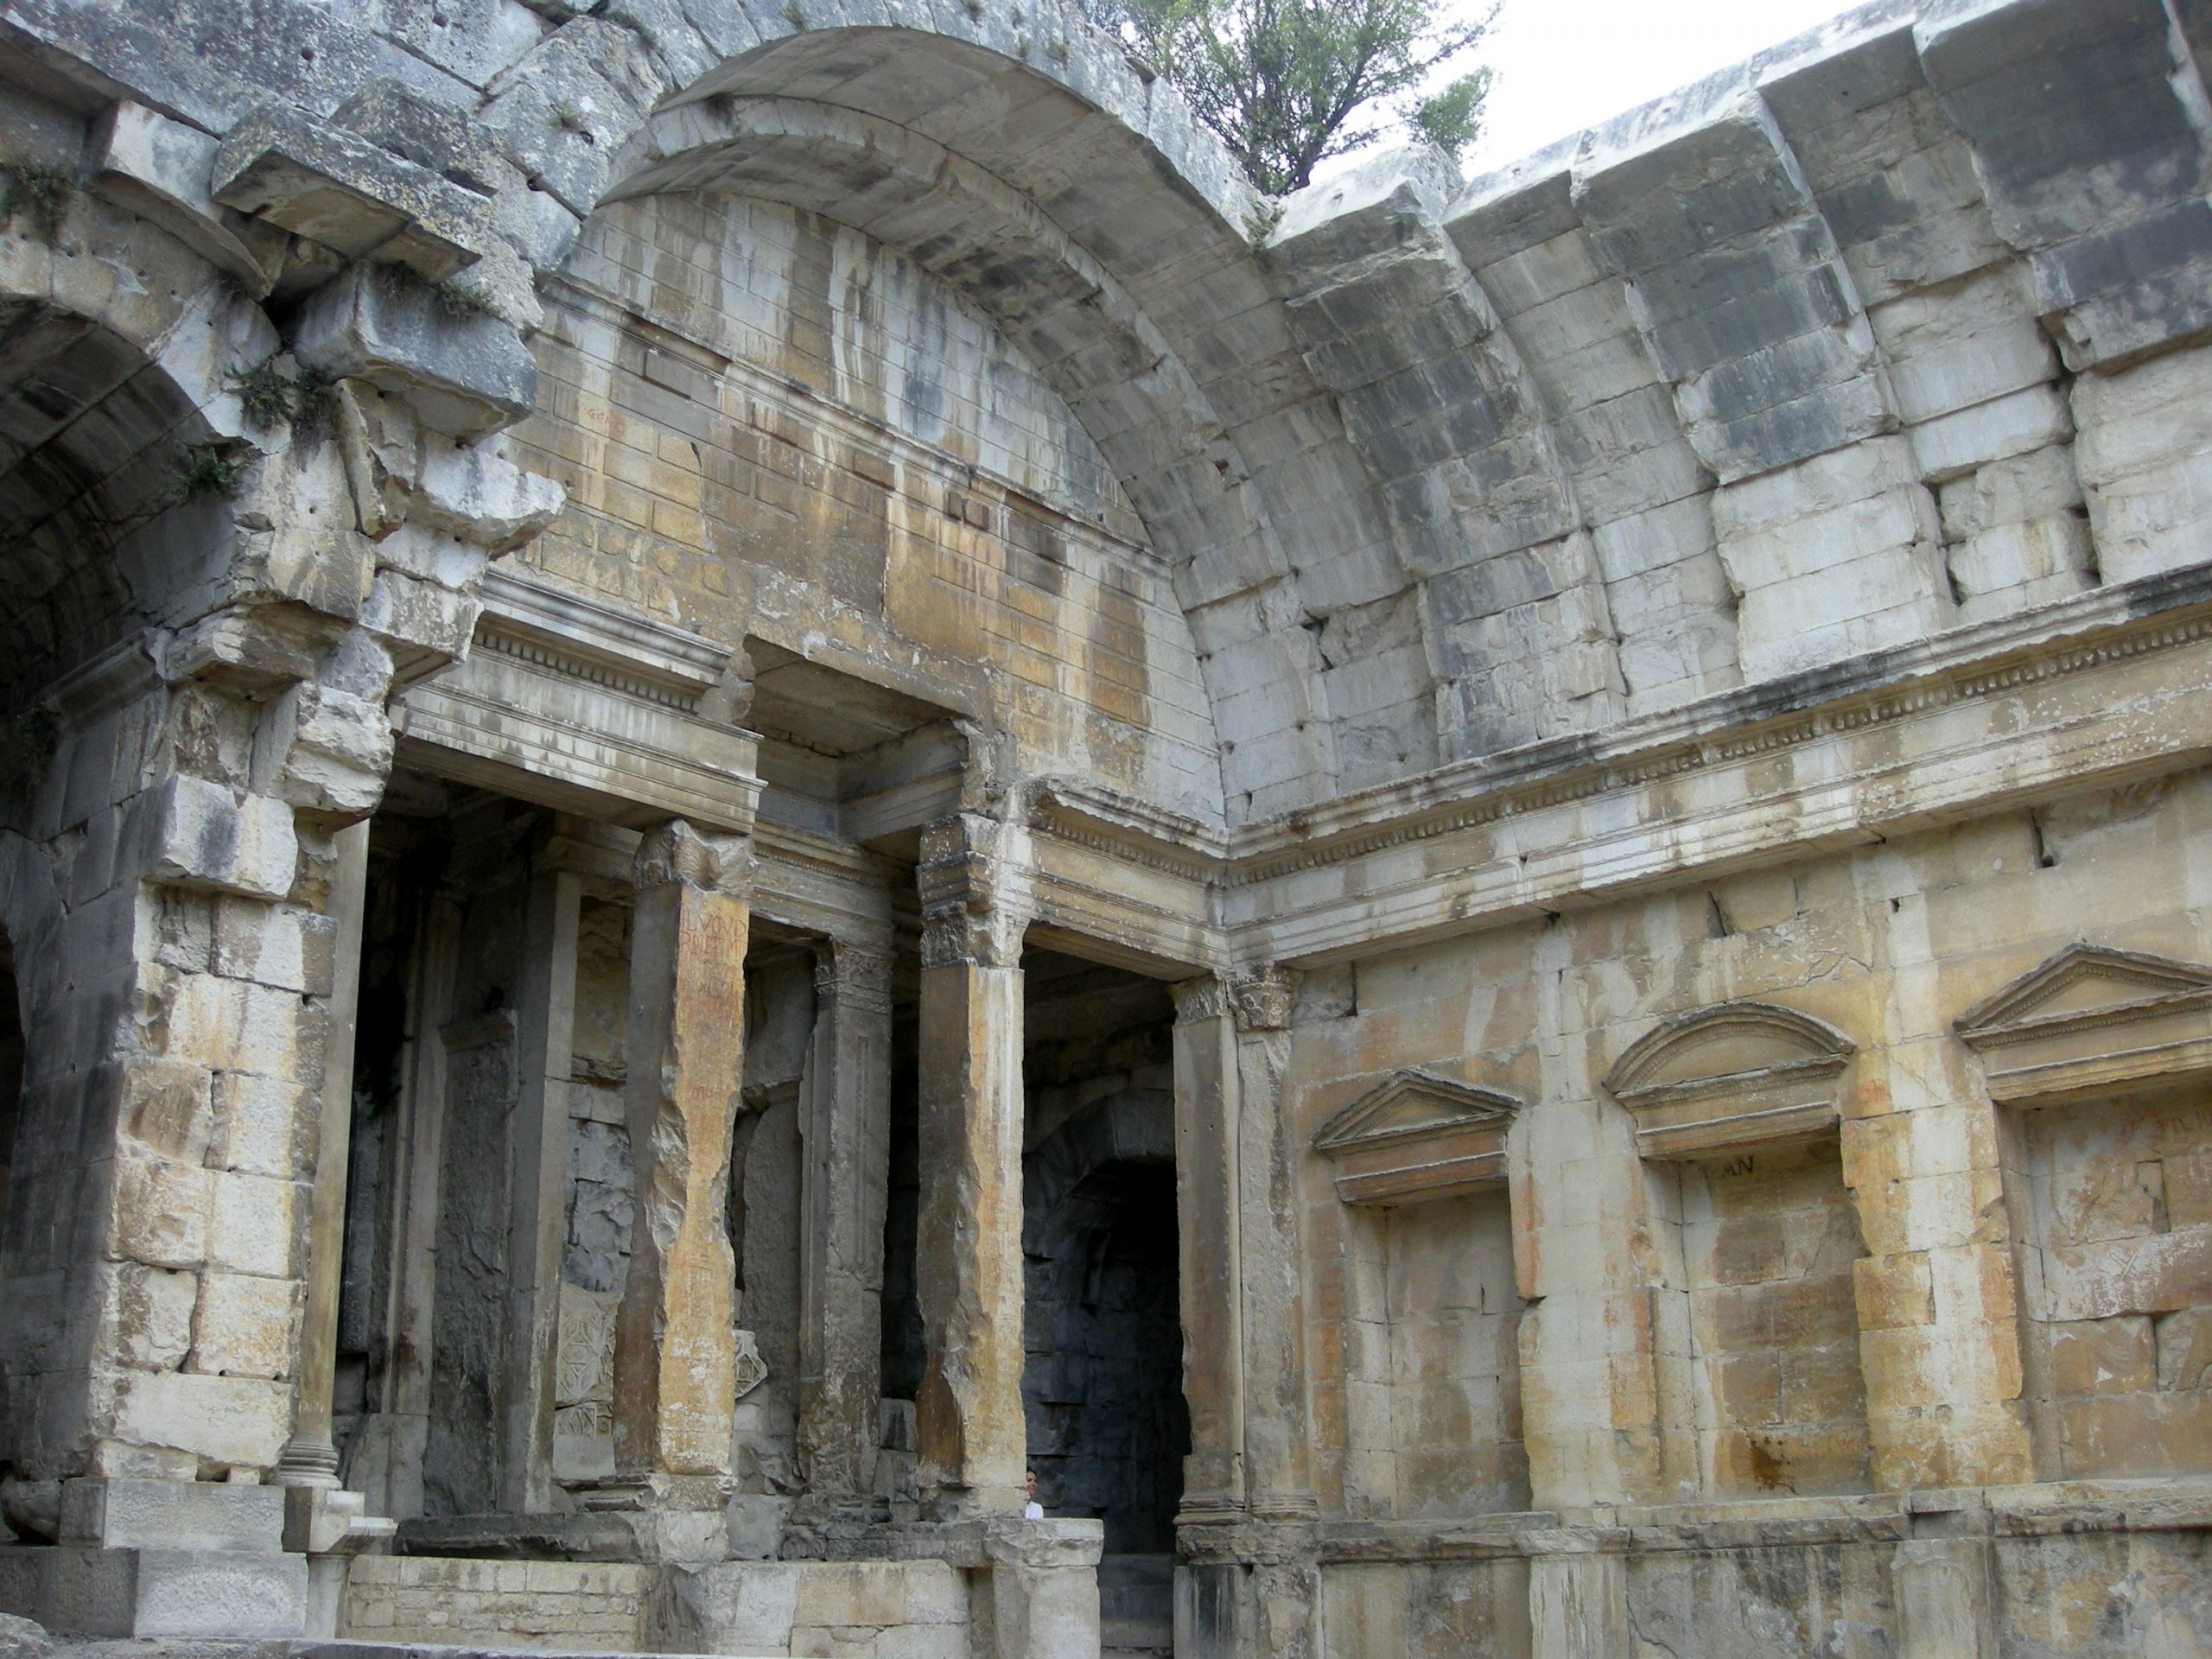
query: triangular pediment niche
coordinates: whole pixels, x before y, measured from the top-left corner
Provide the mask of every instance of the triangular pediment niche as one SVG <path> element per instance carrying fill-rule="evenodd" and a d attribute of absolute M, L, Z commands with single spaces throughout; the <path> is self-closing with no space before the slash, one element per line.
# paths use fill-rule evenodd
<path fill-rule="evenodd" d="M 1663 1021 L 1628 1049 L 1609 1071 L 1604 1086 L 1637 1116 L 1639 1150 L 1647 1159 L 1693 1159 L 1818 1138 L 1834 1130 L 1840 1120 L 1841 1080 L 1856 1047 L 1841 1031 L 1811 1016 L 1775 1005 L 1740 1001 L 1679 1015 Z"/>
<path fill-rule="evenodd" d="M 1402 1069 L 1329 1119 L 1314 1135 L 1311 1144 L 1337 1166 L 1335 1181 L 1339 1198 L 1347 1204 L 1400 1205 L 1452 1197 L 1495 1185 L 1504 1180 L 1504 1141 L 1522 1103 L 1511 1096 L 1417 1069 Z"/>
<path fill-rule="evenodd" d="M 1967 1010 L 1954 1024 L 1961 1040 L 1980 1053 L 1993 1097 L 2003 1100 L 2057 1099 L 2212 1069 L 2212 966 L 2076 942 Z"/>

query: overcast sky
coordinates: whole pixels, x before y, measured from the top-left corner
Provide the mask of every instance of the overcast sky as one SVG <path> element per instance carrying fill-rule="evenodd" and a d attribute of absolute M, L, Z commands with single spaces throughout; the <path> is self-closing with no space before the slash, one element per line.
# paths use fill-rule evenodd
<path fill-rule="evenodd" d="M 1497 70 L 1484 139 L 1461 158 L 1462 171 L 1471 178 L 1757 53 L 1850 8 L 1857 0 L 1504 0 L 1504 11 L 1479 58 Z"/>

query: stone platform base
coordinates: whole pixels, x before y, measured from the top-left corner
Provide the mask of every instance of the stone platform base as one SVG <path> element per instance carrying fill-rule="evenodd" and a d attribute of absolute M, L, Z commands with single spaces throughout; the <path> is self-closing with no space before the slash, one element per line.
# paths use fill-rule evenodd
<path fill-rule="evenodd" d="M 341 1642 L 325 1656 L 393 1654 L 432 1644 L 487 1650 L 750 1654 L 764 1656 L 832 1652 L 855 1659 L 967 1659 L 971 1650 L 970 1575 L 944 1562 L 722 1562 L 695 1568 L 606 1562 L 516 1560 L 373 1555 L 353 1562 L 338 1619 Z"/>
<path fill-rule="evenodd" d="M 86 1636 L 243 1638 L 298 1637 L 308 1626 L 308 1568 L 306 1556 L 271 1552 L 100 1548 L 67 1545 L 0 1547 L 0 1611 L 34 1619 L 48 1629 Z"/>

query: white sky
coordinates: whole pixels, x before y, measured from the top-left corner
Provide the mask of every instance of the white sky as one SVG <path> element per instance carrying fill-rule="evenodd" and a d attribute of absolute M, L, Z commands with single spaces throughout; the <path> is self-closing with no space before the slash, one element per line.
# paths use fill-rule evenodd
<path fill-rule="evenodd" d="M 1755 54 L 1847 10 L 1858 0 L 1504 0 L 1503 14 L 1475 62 L 1489 62 L 1496 71 L 1483 140 L 1461 157 L 1461 171 L 1472 178 Z"/>

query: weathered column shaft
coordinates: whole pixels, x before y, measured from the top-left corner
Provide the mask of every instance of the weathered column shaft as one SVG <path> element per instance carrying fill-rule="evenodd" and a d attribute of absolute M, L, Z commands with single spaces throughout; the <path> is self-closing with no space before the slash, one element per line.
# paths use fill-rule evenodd
<path fill-rule="evenodd" d="M 741 890 L 750 853 L 741 842 L 710 844 L 679 819 L 646 836 L 639 850 L 631 965 L 626 1109 L 637 1198 L 632 1253 L 618 1325 L 614 1372 L 613 1448 L 618 1479 L 634 1484 L 668 1477 L 726 1477 L 730 1471 L 735 1380 L 734 1260 L 726 1217 L 733 1131 L 741 1095 L 745 1008 L 743 969 L 750 914 Z"/>
<path fill-rule="evenodd" d="M 1243 1393 L 1243 1335 L 1237 1170 L 1239 1087 L 1236 1036 L 1227 986 L 1216 977 L 1185 981 L 1175 988 L 1177 1017 L 1173 1033 L 1179 1277 L 1185 1352 L 1184 1391 L 1189 1410 L 1192 1450 L 1185 1460 L 1180 1519 L 1185 1525 L 1241 1519 L 1244 1499 Z"/>
<path fill-rule="evenodd" d="M 573 1062 L 577 944 L 582 882 L 574 872 L 550 869 L 534 875 L 526 900 L 521 982 L 517 1000 L 519 1095 L 512 1142 L 512 1203 L 508 1249 L 508 1372 L 503 1438 L 503 1502 L 515 1513 L 543 1513 L 555 1507 L 552 1448 L 557 1374 L 559 1285 L 569 1130 L 568 1077 Z"/>
<path fill-rule="evenodd" d="M 1249 1508 L 1262 1521 L 1301 1521 L 1314 1516 L 1296 1154 L 1282 1111 L 1281 1084 L 1289 1060 L 1291 985 L 1286 975 L 1271 968 L 1239 978 L 1232 986 L 1239 1100 L 1236 1163 L 1240 1273 L 1243 1320 L 1244 1475 Z"/>
<path fill-rule="evenodd" d="M 283 1484 L 337 1487 L 339 1460 L 333 1437 L 333 1401 L 339 1306 L 344 1262 L 344 1231 L 352 1121 L 356 1014 L 363 945 L 370 825 L 365 820 L 338 831 L 333 838 L 335 866 L 327 913 L 335 924 L 329 1033 L 324 1053 L 319 1132 L 309 1227 L 308 1276 L 300 1330 L 296 1413 L 293 1432 L 280 1458 L 275 1478 Z"/>
<path fill-rule="evenodd" d="M 916 1408 L 920 1479 L 931 1507 L 939 1516 L 1018 1511 L 1024 1500 L 1026 1435 L 1020 1389 L 1024 1361 L 1024 1278 L 1021 1249 L 1023 977 L 1019 963 L 1021 918 L 1006 905 L 1002 873 L 989 855 L 1001 826 L 966 817 L 932 826 L 925 833 L 920 880 L 925 915 L 919 1017 L 919 1244 L 917 1280 L 925 1336 L 925 1370 Z"/>
<path fill-rule="evenodd" d="M 817 956 L 816 1022 L 802 1107 L 804 1154 L 798 1445 L 802 1475 L 811 1497 L 831 1499 L 866 1495 L 872 1488 L 880 1389 L 880 1317 L 890 1114 L 890 957 L 887 950 L 830 941 Z"/>

